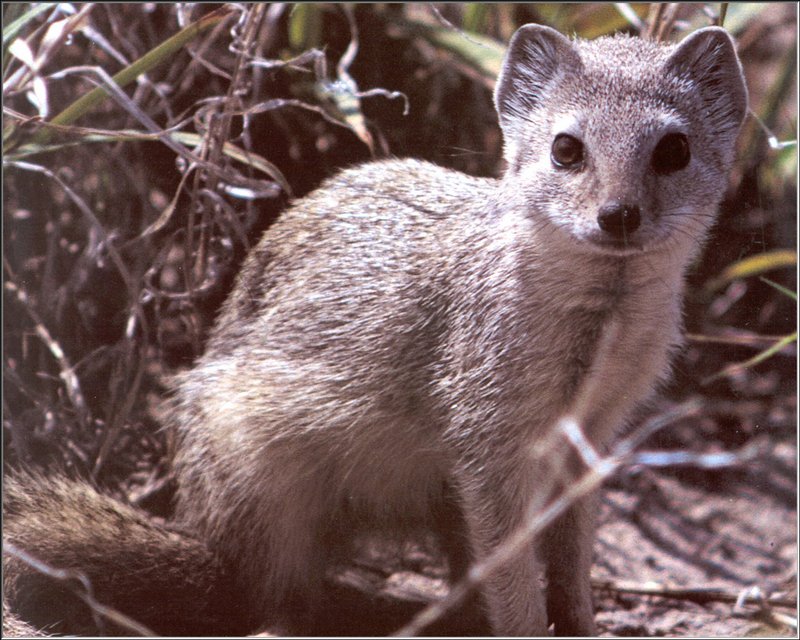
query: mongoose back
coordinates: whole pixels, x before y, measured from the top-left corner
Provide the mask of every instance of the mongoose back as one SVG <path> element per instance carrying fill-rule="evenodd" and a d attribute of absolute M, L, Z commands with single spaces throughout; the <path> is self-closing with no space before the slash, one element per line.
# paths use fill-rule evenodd
<path fill-rule="evenodd" d="M 303 629 L 321 598 L 323 572 L 355 533 L 370 525 L 395 529 L 426 522 L 440 530 L 457 570 L 488 556 L 525 518 L 530 509 L 547 503 L 584 470 L 553 426 L 581 400 L 584 436 L 600 450 L 609 445 L 616 429 L 668 373 L 670 356 L 681 343 L 681 308 L 685 271 L 702 247 L 724 191 L 738 132 L 747 110 L 747 91 L 731 38 L 719 27 L 701 29 L 674 46 L 623 36 L 571 41 L 548 27 L 528 24 L 517 31 L 510 43 L 494 93 L 508 168 L 501 180 L 479 179 L 414 160 L 382 161 L 345 170 L 290 208 L 250 254 L 196 367 L 176 378 L 168 426 L 177 431 L 177 524 L 202 542 L 241 594 L 253 627 L 279 621 L 287 630 Z M 494 634 L 545 636 L 551 623 L 558 635 L 593 635 L 594 627 L 589 578 L 594 532 L 594 499 L 586 498 L 481 584 L 481 599 Z M 25 497 L 7 535 L 23 539 Z M 109 575 L 127 570 L 96 558 L 89 562 Z M 457 511 L 460 531 L 449 530 L 440 514 Z M 174 553 L 189 576 L 192 553 Z M 541 456 L 531 452 L 544 441 L 556 443 Z M 95 544 L 118 549 L 125 540 Z"/>

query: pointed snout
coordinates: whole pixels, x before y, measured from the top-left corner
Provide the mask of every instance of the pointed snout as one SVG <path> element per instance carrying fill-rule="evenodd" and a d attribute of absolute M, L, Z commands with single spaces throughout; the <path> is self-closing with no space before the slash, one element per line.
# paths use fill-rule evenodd
<path fill-rule="evenodd" d="M 641 223 L 641 212 L 638 204 L 616 200 L 611 200 L 602 205 L 599 210 L 597 216 L 597 223 L 600 229 L 613 238 L 622 240 L 631 236 L 639 227 Z"/>

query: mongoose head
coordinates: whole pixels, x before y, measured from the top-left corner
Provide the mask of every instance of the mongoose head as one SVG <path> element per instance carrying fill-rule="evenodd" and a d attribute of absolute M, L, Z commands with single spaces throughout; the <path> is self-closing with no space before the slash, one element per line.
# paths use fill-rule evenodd
<path fill-rule="evenodd" d="M 732 40 L 725 30 L 715 27 L 700 29 L 677 45 L 665 45 L 627 36 L 604 37 L 593 41 L 570 40 L 549 27 L 528 24 L 519 29 L 511 40 L 495 90 L 495 102 L 504 136 L 504 153 L 507 163 L 506 194 L 527 210 L 538 224 L 550 226 L 554 236 L 578 239 L 576 244 L 591 251 L 618 254 L 674 246 L 700 245 L 713 220 L 733 163 L 736 138 L 747 111 L 747 91 Z"/>

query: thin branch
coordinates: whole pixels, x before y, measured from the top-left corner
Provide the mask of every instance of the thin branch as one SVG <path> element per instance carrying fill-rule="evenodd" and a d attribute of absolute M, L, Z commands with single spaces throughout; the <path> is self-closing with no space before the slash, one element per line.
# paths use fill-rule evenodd
<path fill-rule="evenodd" d="M 127 631 L 139 636 L 148 637 L 158 636 L 152 630 L 132 618 L 113 608 L 102 604 L 94 598 L 91 582 L 83 572 L 56 568 L 49 565 L 34 557 L 10 542 L 4 540 L 3 547 L 3 553 L 8 554 L 20 560 L 38 572 L 60 582 L 85 603 L 90 609 L 96 625 L 102 634 L 103 625 L 99 617 L 105 618 Z M 79 589 L 75 586 L 75 580 L 82 586 L 83 590 Z"/>
<path fill-rule="evenodd" d="M 741 605 L 751 603 L 794 608 L 797 604 L 797 598 L 788 596 L 782 593 L 776 593 L 765 595 L 757 586 L 737 591 L 717 587 L 674 587 L 658 583 L 647 583 L 643 584 L 625 581 L 594 579 L 592 583 L 592 588 L 599 591 L 605 591 L 617 594 L 656 596 L 672 599 L 694 602 L 700 604 L 712 602 L 723 602 Z"/>

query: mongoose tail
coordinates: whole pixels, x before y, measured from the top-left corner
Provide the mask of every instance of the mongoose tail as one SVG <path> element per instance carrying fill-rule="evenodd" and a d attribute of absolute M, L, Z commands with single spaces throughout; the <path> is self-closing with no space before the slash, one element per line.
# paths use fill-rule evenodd
<path fill-rule="evenodd" d="M 161 635 L 240 635 L 248 630 L 228 575 L 202 542 L 156 523 L 145 513 L 97 492 L 87 483 L 58 477 L 18 474 L 4 480 L 4 540 L 50 568 L 80 571 L 89 579 L 95 601 L 122 613 Z M 44 574 L 6 549 L 3 560 L 4 602 L 13 603 L 14 619 L 3 620 L 12 632 L 15 616 L 48 633 L 77 633 L 83 635 L 130 635 L 131 631 L 102 618 L 99 627 L 90 609 L 75 593 L 85 591 L 77 580 L 62 581 Z"/>

